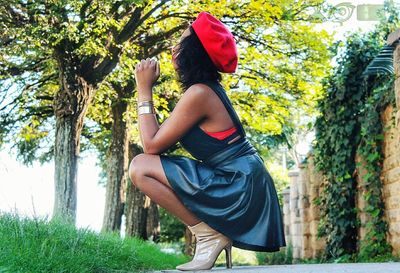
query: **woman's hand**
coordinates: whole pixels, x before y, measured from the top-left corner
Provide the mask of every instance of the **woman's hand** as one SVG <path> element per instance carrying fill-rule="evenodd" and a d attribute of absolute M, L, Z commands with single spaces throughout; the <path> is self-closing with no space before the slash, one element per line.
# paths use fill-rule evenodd
<path fill-rule="evenodd" d="M 155 82 L 156 82 L 160 75 L 160 69 L 159 62 L 148 58 L 145 60 L 143 60 L 135 66 L 135 78 L 137 86 L 138 92 L 150 92 L 151 94 L 151 90 Z"/>

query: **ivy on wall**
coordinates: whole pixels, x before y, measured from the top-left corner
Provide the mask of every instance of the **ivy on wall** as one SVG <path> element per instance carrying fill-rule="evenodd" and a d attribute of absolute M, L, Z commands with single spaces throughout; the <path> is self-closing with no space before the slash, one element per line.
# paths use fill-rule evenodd
<path fill-rule="evenodd" d="M 363 198 L 365 199 L 365 205 L 364 212 L 367 214 L 368 220 L 365 226 L 366 230 L 366 235 L 359 244 L 359 250 L 358 257 L 362 260 L 392 252 L 391 251 L 391 246 L 387 243 L 386 236 L 388 229 L 387 222 L 383 220 L 385 206 L 382 197 L 382 185 L 380 177 L 383 164 L 383 154 L 382 147 L 384 138 L 383 131 L 384 129 L 380 115 L 388 105 L 395 105 L 395 92 L 393 88 L 394 84 L 393 77 L 377 77 L 368 89 L 368 85 L 365 91 L 371 90 L 365 103 L 363 109 L 362 118 L 360 121 L 361 126 L 360 135 L 360 142 L 357 152 L 362 159 L 360 166 L 365 170 L 365 174 L 360 178 L 361 186 L 365 191 Z M 392 116 L 392 125 L 394 120 Z"/>
<path fill-rule="evenodd" d="M 382 157 L 381 144 L 383 138 L 380 111 L 389 104 L 393 102 L 394 93 L 392 79 L 383 76 L 371 78 L 367 81 L 362 77 L 363 71 L 384 44 L 388 28 L 377 28 L 376 31 L 366 34 L 353 33 L 341 46 L 336 47 L 337 60 L 338 66 L 324 84 L 326 95 L 319 103 L 321 115 L 316 120 L 316 140 L 314 144 L 314 153 L 317 170 L 321 171 L 326 178 L 321 196 L 314 201 L 321 209 L 321 218 L 318 229 L 318 235 L 326 237 L 326 247 L 323 259 L 336 259 L 340 257 L 354 258 L 358 250 L 360 257 L 369 257 L 389 252 L 391 247 L 386 243 L 387 225 L 383 218 L 384 207 L 381 194 L 381 187 L 380 174 Z M 366 205 L 365 212 L 370 216 L 370 220 L 367 224 L 367 234 L 365 240 L 358 242 L 357 228 L 359 227 L 358 212 L 355 204 L 357 184 L 355 173 L 357 168 L 355 158 L 357 153 L 362 157 L 365 165 L 366 175 L 360 178 L 366 191 L 365 197 Z"/>

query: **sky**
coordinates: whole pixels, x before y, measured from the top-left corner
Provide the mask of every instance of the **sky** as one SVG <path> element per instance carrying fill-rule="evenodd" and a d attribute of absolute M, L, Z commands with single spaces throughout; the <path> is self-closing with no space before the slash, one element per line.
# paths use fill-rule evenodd
<path fill-rule="evenodd" d="M 5 212 L 17 212 L 18 214 L 30 217 L 46 217 L 51 218 L 54 198 L 54 162 L 50 162 L 43 165 L 36 163 L 29 167 L 24 166 L 16 160 L 16 155 L 9 152 L 9 145 L 0 151 L 0 211 Z M 76 226 L 90 229 L 100 232 L 101 228 L 104 208 L 105 188 L 98 185 L 100 169 L 96 165 L 96 154 L 86 152 L 81 154 L 78 167 L 77 208 L 77 221 Z M 368 8 L 366 5 L 383 4 L 383 0 L 335 1 L 327 1 L 333 5 L 341 5 L 343 13 L 339 19 L 343 22 L 327 22 L 318 26 L 330 32 L 336 31 L 335 39 L 341 39 L 346 31 L 365 31 L 372 28 L 375 22 L 373 21 L 360 21 Z M 303 144 L 298 147 L 300 154 L 306 153 L 313 136 L 309 135 Z"/>

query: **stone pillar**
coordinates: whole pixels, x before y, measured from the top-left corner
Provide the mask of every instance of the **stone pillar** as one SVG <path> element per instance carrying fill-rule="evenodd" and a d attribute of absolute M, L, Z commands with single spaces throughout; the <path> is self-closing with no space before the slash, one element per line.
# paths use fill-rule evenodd
<path fill-rule="evenodd" d="M 315 200 L 320 197 L 323 190 L 325 179 L 322 174 L 315 170 L 315 165 L 313 157 L 311 153 L 307 158 L 307 166 L 309 185 L 308 196 L 309 202 L 310 208 L 309 206 L 308 220 L 310 227 L 309 231 L 310 235 L 311 254 L 310 258 L 316 258 L 320 256 L 325 249 L 326 245 L 326 238 L 319 238 L 317 237 L 319 221 L 320 221 L 320 208 L 315 204 Z"/>
<path fill-rule="evenodd" d="M 290 187 L 283 191 L 284 206 L 283 206 L 285 237 L 287 244 L 291 244 L 293 248 L 293 259 L 306 259 L 318 257 L 325 248 L 325 238 L 317 238 L 317 230 L 320 217 L 319 212 L 319 208 L 313 202 L 315 198 L 319 197 L 324 181 L 322 175 L 316 172 L 314 168 L 314 163 L 311 155 L 309 155 L 305 164 L 300 164 L 298 170 L 289 171 Z"/>
<path fill-rule="evenodd" d="M 291 220 L 290 211 L 290 187 L 286 188 L 282 191 L 283 199 L 283 218 L 284 226 L 285 240 L 288 247 L 292 243 L 290 231 L 290 218 Z"/>
<path fill-rule="evenodd" d="M 400 29 L 399 29 L 388 36 L 387 45 L 396 45 L 393 56 L 393 62 L 395 74 L 395 84 L 396 108 L 389 106 L 381 115 L 384 127 L 385 126 L 383 148 L 384 157 L 383 168 L 381 176 L 383 183 L 383 197 L 385 204 L 385 217 L 388 223 L 389 227 L 388 241 L 393 248 L 393 255 L 397 255 L 400 256 L 400 47 L 399 43 L 400 33 Z M 391 120 L 394 115 L 395 119 L 394 125 Z"/>
<path fill-rule="evenodd" d="M 289 232 L 291 237 L 291 241 L 293 249 L 293 259 L 297 259 L 301 258 L 303 238 L 302 237 L 302 219 L 300 214 L 299 205 L 300 196 L 299 195 L 299 171 L 290 171 L 288 175 L 290 180 L 290 199 L 289 203 L 290 215 L 290 221 Z"/>
<path fill-rule="evenodd" d="M 310 208 L 309 195 L 309 183 L 308 164 L 300 164 L 299 166 L 300 172 L 298 184 L 299 186 L 299 209 L 302 226 L 302 242 L 301 259 L 307 259 L 312 258 L 312 248 L 310 238 L 310 229 L 309 212 Z"/>

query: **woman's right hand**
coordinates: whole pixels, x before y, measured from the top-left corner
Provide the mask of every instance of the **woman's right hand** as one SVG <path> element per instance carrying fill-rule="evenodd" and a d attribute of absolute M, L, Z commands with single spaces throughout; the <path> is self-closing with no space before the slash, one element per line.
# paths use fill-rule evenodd
<path fill-rule="evenodd" d="M 154 84 L 158 79 L 160 75 L 160 66 L 158 61 L 147 58 L 146 60 L 143 60 L 135 66 L 135 78 L 137 86 L 137 89 L 141 91 L 147 90 L 151 90 Z"/>

